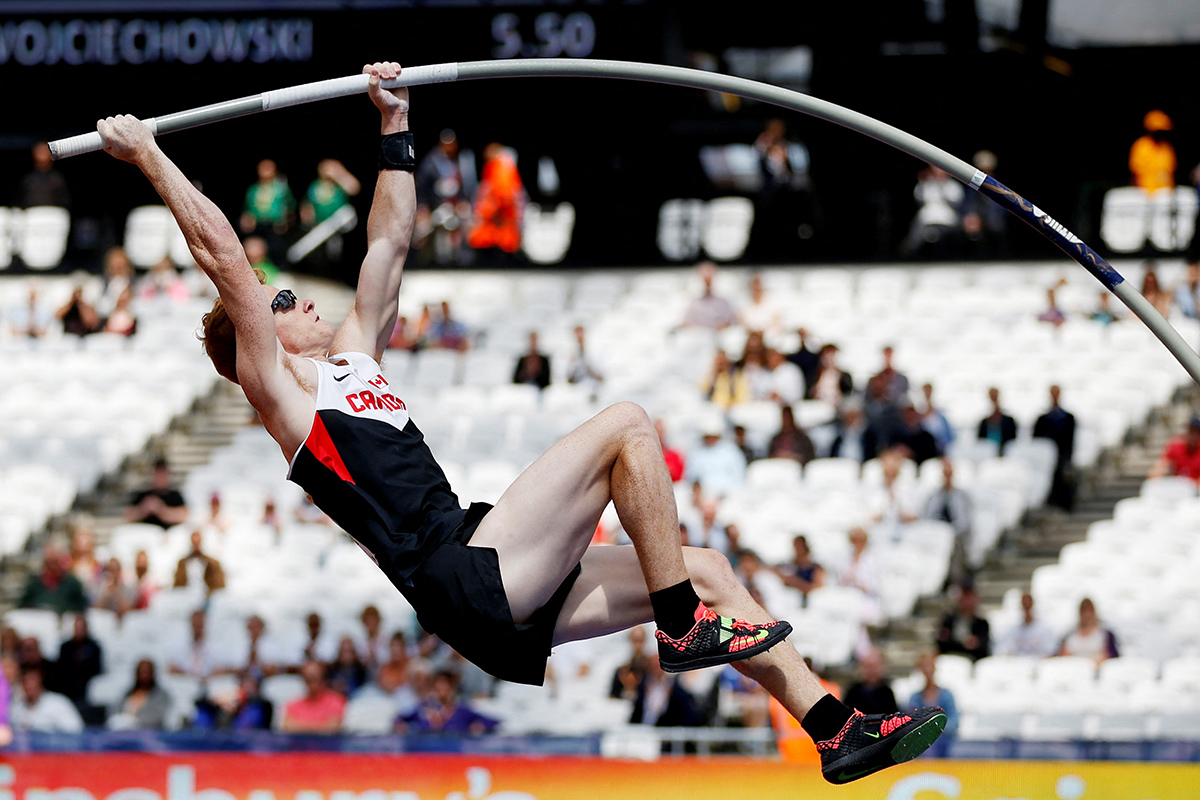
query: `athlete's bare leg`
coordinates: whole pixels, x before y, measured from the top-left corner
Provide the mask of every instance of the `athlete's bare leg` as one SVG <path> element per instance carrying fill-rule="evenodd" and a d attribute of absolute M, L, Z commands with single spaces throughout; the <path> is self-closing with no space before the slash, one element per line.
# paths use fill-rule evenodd
<path fill-rule="evenodd" d="M 618 631 L 650 621 L 652 614 L 648 592 L 632 548 L 617 546 L 597 546 L 589 549 L 582 559 L 582 572 L 571 591 L 559 616 L 555 631 L 555 643 L 588 638 Z M 785 641 L 754 657 L 732 663 L 735 668 L 764 687 L 798 720 L 802 720 L 815 703 L 827 693 L 792 645 Z M 736 577 L 727 559 L 718 551 L 691 547 L 682 549 L 686 566 L 697 593 L 705 605 L 720 615 L 736 617 L 760 624 L 772 621 L 770 615 L 756 603 Z"/>
<path fill-rule="evenodd" d="M 636 551 L 642 594 L 672 586 L 689 578 L 681 551 L 676 504 L 658 436 L 647 414 L 634 403 L 620 403 L 606 409 L 562 439 L 536 461 L 512 484 L 479 526 L 469 545 L 496 548 L 513 619 L 521 623 L 547 602 L 570 571 L 583 558 L 605 507 L 611 498 Z"/>

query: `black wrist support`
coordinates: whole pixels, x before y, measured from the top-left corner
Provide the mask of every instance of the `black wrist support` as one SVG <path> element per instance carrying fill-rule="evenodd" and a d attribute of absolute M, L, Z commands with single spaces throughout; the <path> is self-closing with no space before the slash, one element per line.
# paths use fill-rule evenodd
<path fill-rule="evenodd" d="M 381 135 L 378 162 L 378 169 L 383 170 L 388 169 L 401 170 L 413 172 L 416 166 L 415 153 L 412 133 L 408 131 Z"/>

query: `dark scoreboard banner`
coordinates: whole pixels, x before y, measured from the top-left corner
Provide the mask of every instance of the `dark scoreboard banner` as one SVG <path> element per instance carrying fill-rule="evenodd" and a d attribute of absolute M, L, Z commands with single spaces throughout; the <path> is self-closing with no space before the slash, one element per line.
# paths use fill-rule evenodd
<path fill-rule="evenodd" d="M 411 65 L 510 58 L 600 58 L 695 66 L 788 85 L 895 124 L 965 159 L 984 147 L 999 155 L 998 176 L 1095 244 L 1086 201 L 1096 187 L 1126 181 L 1125 159 L 1147 108 L 1162 107 L 1175 118 L 1182 169 L 1196 162 L 1200 113 L 1175 75 L 1189 74 L 1200 54 L 1196 47 L 1061 52 L 1057 63 L 1004 44 L 987 52 L 973 39 L 976 22 L 931 21 L 923 0 L 861 0 L 850 4 L 803 0 L 740 4 L 674 0 L 136 0 L 0 0 L 0 206 L 11 203 L 34 142 L 85 132 L 102 116 L 118 113 L 154 116 L 287 86 L 355 73 L 368 61 L 392 59 Z M 670 198 L 708 199 L 728 192 L 707 180 L 698 153 L 704 145 L 753 142 L 768 118 L 781 115 L 810 153 L 813 237 L 797 243 L 793 261 L 894 258 L 914 212 L 912 190 L 920 163 L 872 140 L 797 114 L 686 89 L 608 80 L 533 78 L 444 84 L 414 89 L 412 121 L 419 150 L 429 150 L 446 127 L 477 154 L 491 141 L 514 147 L 533 201 L 574 203 L 578 220 L 566 264 L 650 264 L 664 261 L 655 241 L 659 207 Z M 246 117 L 164 137 L 163 148 L 234 218 L 260 158 L 272 157 L 301 194 L 323 158 L 337 158 L 369 182 L 375 160 L 375 112 L 364 97 L 351 97 Z M 64 161 L 79 231 L 71 253 L 84 260 L 120 236 L 127 209 L 156 199 L 139 175 L 101 153 Z M 541 196 L 535 169 L 544 157 L 553 158 L 561 184 L 553 197 Z M 1052 256 L 1036 235 L 1014 232 L 1014 256 Z M 1147 76 L 1136 93 L 1113 92 L 1131 75 Z"/>

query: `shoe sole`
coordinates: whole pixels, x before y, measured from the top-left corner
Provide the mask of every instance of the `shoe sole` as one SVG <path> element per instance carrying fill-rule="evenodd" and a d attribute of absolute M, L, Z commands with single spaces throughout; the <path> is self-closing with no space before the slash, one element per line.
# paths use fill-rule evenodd
<path fill-rule="evenodd" d="M 945 728 L 948 719 L 944 713 L 939 713 L 922 722 L 899 738 L 895 743 L 883 741 L 871 747 L 853 754 L 854 757 L 871 759 L 884 755 L 884 751 L 889 744 L 891 749 L 886 752 L 886 757 L 890 759 L 889 763 L 880 763 L 867 765 L 851 763 L 829 769 L 829 773 L 837 772 L 836 776 L 823 771 L 824 778 L 831 783 L 840 785 L 865 777 L 895 765 L 912 760 L 926 751 L 937 739 Z"/>
<path fill-rule="evenodd" d="M 771 634 L 762 642 L 745 649 L 732 652 L 723 653 L 677 662 L 670 662 L 660 659 L 660 665 L 663 671 L 669 673 L 678 673 L 735 662 L 752 657 L 768 650 L 784 640 L 792 631 L 792 626 L 786 622 L 781 622 L 777 627 L 771 629 Z"/>

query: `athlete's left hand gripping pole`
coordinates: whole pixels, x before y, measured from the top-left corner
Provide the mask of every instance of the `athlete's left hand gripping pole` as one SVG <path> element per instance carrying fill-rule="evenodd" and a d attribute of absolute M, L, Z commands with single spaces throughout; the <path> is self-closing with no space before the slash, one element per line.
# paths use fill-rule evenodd
<path fill-rule="evenodd" d="M 370 76 L 365 74 L 327 80 L 276 90 L 144 120 L 152 132 L 157 135 L 270 110 L 367 92 Z M 398 78 L 382 81 L 384 89 L 454 81 L 459 77 L 457 62 L 404 68 Z M 104 149 L 104 143 L 98 131 L 49 142 L 52 157 L 56 160 Z"/>

